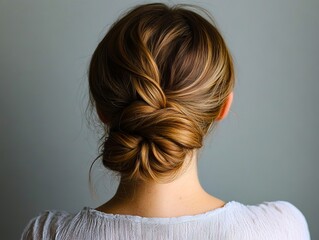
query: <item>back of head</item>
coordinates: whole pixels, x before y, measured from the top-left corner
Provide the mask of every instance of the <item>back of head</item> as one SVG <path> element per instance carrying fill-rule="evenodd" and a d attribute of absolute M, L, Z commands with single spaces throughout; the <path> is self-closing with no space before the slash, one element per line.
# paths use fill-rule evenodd
<path fill-rule="evenodd" d="M 157 182 L 166 182 L 175 179 L 188 163 L 184 158 L 194 150 L 202 147 L 204 137 L 217 118 L 223 105 L 234 86 L 234 71 L 232 58 L 222 37 L 213 23 L 198 14 L 180 5 L 169 7 L 163 4 L 147 4 L 136 7 L 115 22 L 97 47 L 92 57 L 89 69 L 89 83 L 91 100 L 107 129 L 103 143 L 102 160 L 104 166 L 119 173 L 123 181 L 136 180 L 153 180 Z"/>

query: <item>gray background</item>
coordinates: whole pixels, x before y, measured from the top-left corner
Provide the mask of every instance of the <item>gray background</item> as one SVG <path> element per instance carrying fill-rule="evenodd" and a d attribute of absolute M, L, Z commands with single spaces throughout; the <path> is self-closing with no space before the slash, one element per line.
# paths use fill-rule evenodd
<path fill-rule="evenodd" d="M 87 85 L 86 72 L 91 54 L 113 21 L 127 8 L 142 2 L 130 1 L 38 0 L 0 0 L 0 91 L 1 131 L 0 135 L 1 179 L 1 239 L 17 239 L 28 221 L 44 209 L 55 209 L 75 212 L 86 206 L 95 207 L 109 199 L 116 189 L 117 181 L 97 164 L 94 169 L 94 185 L 97 190 L 97 196 L 91 195 L 88 185 L 88 168 L 97 154 L 98 131 L 88 127 L 85 111 L 87 100 Z M 318 112 L 319 68 L 319 1 L 312 0 L 224 1 L 207 1 L 187 2 L 199 5 L 211 11 L 234 57 L 237 75 L 237 83 L 232 111 L 226 120 L 220 124 L 213 135 L 207 139 L 206 146 L 202 151 L 199 169 L 200 178 L 205 189 L 210 193 L 226 201 L 234 200 L 249 204 L 257 204 L 263 201 L 286 200 L 297 206 L 305 214 L 313 239 L 319 239 L 318 223 L 319 219 L 318 203 L 319 165 Z"/>

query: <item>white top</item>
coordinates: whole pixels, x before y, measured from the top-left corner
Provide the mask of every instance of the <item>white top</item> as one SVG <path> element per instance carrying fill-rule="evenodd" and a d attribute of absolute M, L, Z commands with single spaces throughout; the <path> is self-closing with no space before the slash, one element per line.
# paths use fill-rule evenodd
<path fill-rule="evenodd" d="M 85 207 L 77 213 L 73 214 L 62 211 L 45 211 L 38 216 L 31 220 L 24 230 L 21 239 L 75 239 L 124 240 L 128 239 L 133 240 L 166 240 L 170 239 L 195 240 L 206 240 L 210 239 L 217 240 L 249 239 L 268 240 L 306 240 L 310 239 L 309 229 L 304 215 L 295 206 L 288 202 L 282 201 L 264 202 L 258 205 L 245 205 L 235 201 L 227 202 L 224 207 L 212 210 L 201 214 L 167 218 L 151 218 L 129 215 L 103 213 L 88 207 Z"/>

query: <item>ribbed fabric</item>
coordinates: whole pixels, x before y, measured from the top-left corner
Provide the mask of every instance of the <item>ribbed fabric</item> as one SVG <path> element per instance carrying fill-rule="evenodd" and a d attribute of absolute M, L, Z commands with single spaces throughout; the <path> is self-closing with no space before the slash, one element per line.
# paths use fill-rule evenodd
<path fill-rule="evenodd" d="M 280 240 L 306 240 L 310 239 L 309 229 L 305 218 L 301 211 L 289 202 L 283 201 L 264 202 L 258 205 L 245 205 L 236 201 L 232 201 L 227 203 L 224 207 L 212 210 L 202 214 L 167 218 L 148 218 L 139 216 L 116 214 L 103 213 L 88 207 L 85 207 L 77 213 L 73 214 L 62 211 L 46 211 L 31 220 L 24 230 L 21 239 L 59 239 L 57 240 L 74 239 L 125 240 L 171 240 L 175 239 L 188 240 L 233 240 L 237 239 Z"/>

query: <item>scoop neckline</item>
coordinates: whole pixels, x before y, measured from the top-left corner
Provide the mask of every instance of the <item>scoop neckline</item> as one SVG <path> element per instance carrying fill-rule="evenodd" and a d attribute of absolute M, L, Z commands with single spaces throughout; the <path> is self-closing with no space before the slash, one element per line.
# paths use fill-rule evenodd
<path fill-rule="evenodd" d="M 188 221 L 196 221 L 196 220 L 211 216 L 221 212 L 224 211 L 237 203 L 237 202 L 233 200 L 231 201 L 226 202 L 223 207 L 216 208 L 205 212 L 193 215 L 187 215 L 172 217 L 145 217 L 137 215 L 121 214 L 105 213 L 90 207 L 84 207 L 82 211 L 86 211 L 91 214 L 94 215 L 107 219 L 119 219 L 117 220 L 124 219 L 138 222 L 159 223 L 178 223 Z"/>

